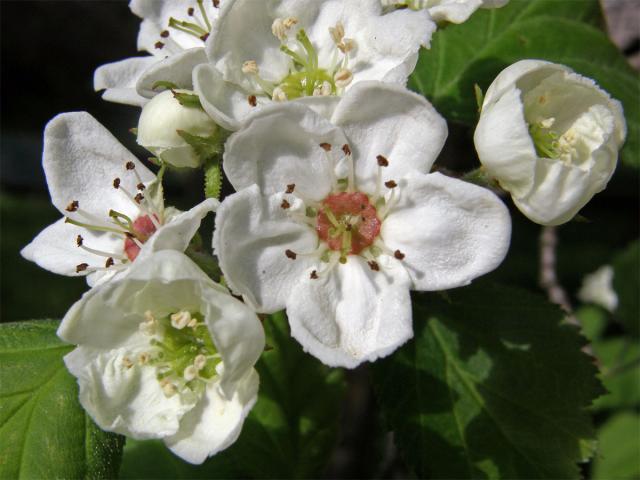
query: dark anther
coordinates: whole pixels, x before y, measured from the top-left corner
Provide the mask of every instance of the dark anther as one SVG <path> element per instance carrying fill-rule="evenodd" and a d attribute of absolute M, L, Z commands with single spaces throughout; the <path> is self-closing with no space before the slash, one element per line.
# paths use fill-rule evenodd
<path fill-rule="evenodd" d="M 202 41 L 206 41 L 208 39 L 209 35 L 209 33 L 206 33 L 201 36 L 200 37 L 200 38 Z"/>
<path fill-rule="evenodd" d="M 170 33 L 168 30 L 165 30 L 161 32 L 160 35 L 163 38 L 165 38 L 169 37 Z"/>
<path fill-rule="evenodd" d="M 400 251 L 401 250 L 396 250 L 394 253 L 394 257 L 399 260 L 403 260 L 405 258 L 405 254 Z"/>
<path fill-rule="evenodd" d="M 324 149 L 324 150 L 328 152 L 331 151 L 332 147 L 331 144 L 324 142 L 326 143 L 321 143 L 319 146 Z"/>
<path fill-rule="evenodd" d="M 286 199 L 283 199 L 281 204 L 281 208 L 285 209 L 289 209 L 291 205 L 290 204 Z"/>
<path fill-rule="evenodd" d="M 191 8 L 188 8 L 187 12 L 189 16 L 193 16 L 194 12 L 194 8 L 193 7 L 189 7 Z"/>
<path fill-rule="evenodd" d="M 120 185 L 121 181 L 120 178 L 115 178 L 113 181 L 113 187 L 116 189 L 118 189 Z"/>
<path fill-rule="evenodd" d="M 251 95 L 247 97 L 247 98 L 249 105 L 253 107 L 257 106 L 257 99 L 255 95 Z"/>
<path fill-rule="evenodd" d="M 313 279 L 318 279 L 317 271 L 315 270 L 313 270 L 310 275 L 310 278 Z"/>
<path fill-rule="evenodd" d="M 290 194 L 292 194 L 293 193 L 295 188 L 295 184 L 288 184 L 286 189 L 285 193 Z"/>
<path fill-rule="evenodd" d="M 342 151 L 343 151 L 345 155 L 351 155 L 351 150 L 348 144 L 344 144 L 342 147 Z"/>
<path fill-rule="evenodd" d="M 365 204 L 361 204 L 360 207 L 361 210 L 363 210 L 367 207 L 366 206 Z"/>
<path fill-rule="evenodd" d="M 139 205 L 144 198 L 144 197 L 141 193 L 138 193 L 134 198 L 135 202 L 136 201 Z"/>
<path fill-rule="evenodd" d="M 132 239 L 136 238 L 135 237 L 132 233 L 128 232 L 124 232 L 124 234 L 127 238 Z"/>
<path fill-rule="evenodd" d="M 287 249 L 285 252 L 285 255 L 289 258 L 293 260 L 295 260 L 297 256 L 297 254 L 291 250 Z"/>
<path fill-rule="evenodd" d="M 391 189 L 397 187 L 397 183 L 393 180 L 392 180 L 385 182 L 385 184 L 386 187 Z"/>
<path fill-rule="evenodd" d="M 158 49 L 162 49 L 164 47 L 164 43 L 160 41 L 157 41 L 154 45 L 155 48 Z"/>
<path fill-rule="evenodd" d="M 74 212 L 78 210 L 79 206 L 79 202 L 76 200 L 74 200 L 67 206 L 65 210 L 69 212 Z"/>
<path fill-rule="evenodd" d="M 380 269 L 378 263 L 375 261 L 369 261 L 368 264 L 371 269 L 371 270 L 375 271 L 379 271 Z"/>
<path fill-rule="evenodd" d="M 114 265 L 114 259 L 112 257 L 108 257 L 105 264 L 105 268 L 108 268 Z"/>
<path fill-rule="evenodd" d="M 135 163 L 131 161 L 128 161 L 125 166 L 127 170 L 131 170 L 135 169 Z"/>
<path fill-rule="evenodd" d="M 144 191 L 146 187 L 145 186 L 143 183 L 138 183 L 137 188 L 138 190 L 143 191 Z"/>
<path fill-rule="evenodd" d="M 76 243 L 78 247 L 82 246 L 83 244 L 83 237 L 80 235 L 78 235 L 76 239 Z"/>
<path fill-rule="evenodd" d="M 220 0 L 212 0 L 213 6 L 216 8 L 220 7 L 219 6 Z"/>
<path fill-rule="evenodd" d="M 89 265 L 86 263 L 81 263 L 76 266 L 76 273 L 79 273 L 86 270 L 87 269 Z"/>
<path fill-rule="evenodd" d="M 352 226 L 351 224 L 347 224 L 345 228 L 347 230 L 345 231 L 350 231 L 352 230 Z"/>
<path fill-rule="evenodd" d="M 377 155 L 377 162 L 379 166 L 386 167 L 389 165 L 387 158 L 382 155 Z"/>

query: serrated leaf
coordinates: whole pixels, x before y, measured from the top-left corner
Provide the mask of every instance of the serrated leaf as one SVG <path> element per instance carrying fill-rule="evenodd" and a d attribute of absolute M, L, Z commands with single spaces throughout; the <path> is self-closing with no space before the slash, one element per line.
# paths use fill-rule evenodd
<path fill-rule="evenodd" d="M 121 478 L 310 478 L 319 476 L 327 462 L 336 440 L 341 402 L 344 391 L 343 375 L 341 370 L 328 368 L 312 357 L 304 353 L 299 345 L 290 335 L 286 317 L 281 313 L 267 317 L 264 322 L 269 350 L 265 351 L 256 367 L 260 375 L 259 399 L 245 422 L 241 435 L 233 446 L 210 459 L 199 467 L 191 466 L 166 453 L 165 447 L 159 442 L 127 442 L 121 474 Z M 139 466 L 154 461 L 154 468 L 146 471 Z"/>
<path fill-rule="evenodd" d="M 597 410 L 628 407 L 633 408 L 640 407 L 640 346 L 634 340 L 624 337 L 596 341 L 592 346 L 595 355 L 599 360 L 601 371 L 601 378 L 608 393 L 597 399 L 593 406 Z"/>
<path fill-rule="evenodd" d="M 0 381 L 2 394 L 0 401 L 0 478 L 30 479 L 35 478 L 113 478 L 117 476 L 122 449 L 122 437 L 102 431 L 95 426 L 78 402 L 78 390 L 76 380 L 67 371 L 62 360 L 62 356 L 74 348 L 63 343 L 55 336 L 58 322 L 47 320 L 0 324 Z"/>
<path fill-rule="evenodd" d="M 374 386 L 399 448 L 419 477 L 456 478 L 579 478 L 576 462 L 592 455 L 594 432 L 586 408 L 602 391 L 592 359 L 580 351 L 585 342 L 575 328 L 562 323 L 563 313 L 541 297 L 518 289 L 479 283 L 465 288 L 448 292 L 448 300 L 437 294 L 417 295 L 414 302 L 414 320 L 415 338 L 390 357 L 374 364 Z"/>
<path fill-rule="evenodd" d="M 567 65 L 582 75 L 595 79 L 600 86 L 623 103 L 628 127 L 628 138 L 622 153 L 623 162 L 640 169 L 640 84 L 637 73 L 628 64 L 625 58 L 601 29 L 602 21 L 598 0 L 529 0 L 525 1 L 511 1 L 507 6 L 497 9 L 477 11 L 469 20 L 460 25 L 452 25 L 434 34 L 431 49 L 421 51 L 418 64 L 411 78 L 410 86 L 433 102 L 435 107 L 450 120 L 471 125 L 475 124 L 477 117 L 474 95 L 474 83 L 485 90 L 502 69 L 521 59 L 542 59 Z"/>
<path fill-rule="evenodd" d="M 640 336 L 640 241 L 635 241 L 622 253 L 616 256 L 613 261 L 614 274 L 613 283 L 614 290 L 618 296 L 619 304 L 615 312 L 615 316 L 622 322 L 628 332 L 635 336 Z"/>
<path fill-rule="evenodd" d="M 220 162 L 216 160 L 211 160 L 205 166 L 205 194 L 206 198 L 214 198 L 219 199 L 221 194 L 222 186 L 222 172 Z"/>
<path fill-rule="evenodd" d="M 640 478 L 640 415 L 634 412 L 624 412 L 616 415 L 607 421 L 598 431 L 598 437 L 599 451 L 593 465 L 593 480 L 632 480 Z"/>

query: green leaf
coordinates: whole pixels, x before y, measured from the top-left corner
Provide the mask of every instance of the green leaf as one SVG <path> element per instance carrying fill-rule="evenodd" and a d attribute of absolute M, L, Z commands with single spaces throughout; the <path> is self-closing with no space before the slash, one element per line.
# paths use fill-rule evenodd
<path fill-rule="evenodd" d="M 511 2 L 503 8 L 477 11 L 469 20 L 460 25 L 452 25 L 435 33 L 430 50 L 423 50 L 410 83 L 411 88 L 423 94 L 450 120 L 470 125 L 474 125 L 477 118 L 474 91 L 474 83 L 485 90 L 501 70 L 521 59 L 542 59 L 567 65 L 582 75 L 595 79 L 600 86 L 623 103 L 629 132 L 622 154 L 623 162 L 640 169 L 640 84 L 637 73 L 629 66 L 625 58 L 600 28 L 603 23 L 598 0 L 529 0 Z"/>
<path fill-rule="evenodd" d="M 619 304 L 617 309 L 615 315 L 624 325 L 627 331 L 636 336 L 640 336 L 640 241 L 635 241 L 622 253 L 616 256 L 613 261 L 614 274 L 613 283 L 613 287 L 619 299 Z"/>
<path fill-rule="evenodd" d="M 205 196 L 208 198 L 215 198 L 219 200 L 222 188 L 222 173 L 220 163 L 218 160 L 210 160 L 205 165 Z"/>
<path fill-rule="evenodd" d="M 604 409 L 626 407 L 640 407 L 640 346 L 630 338 L 620 337 L 595 342 L 592 347 L 601 367 L 601 378 L 608 393 L 599 398 L 594 404 L 594 408 L 598 410 Z"/>
<path fill-rule="evenodd" d="M 172 90 L 173 95 L 178 101 L 181 105 L 186 107 L 193 108 L 198 108 L 203 109 L 200 101 L 198 95 L 189 93 L 179 92 L 175 90 Z M 158 85 L 161 86 L 167 86 L 165 85 Z M 155 84 L 153 88 L 155 89 Z"/>
<path fill-rule="evenodd" d="M 336 442 L 340 407 L 344 390 L 343 372 L 338 369 L 330 369 L 302 351 L 298 343 L 291 337 L 285 315 L 280 313 L 265 318 L 264 323 L 269 349 L 264 352 L 256 367 L 260 375 L 260 391 L 258 401 L 246 420 L 240 437 L 230 448 L 213 457 L 199 467 L 191 466 L 168 454 L 165 447 L 158 442 L 127 442 L 121 474 L 122 478 L 306 478 L 320 476 Z M 155 463 L 151 470 L 145 471 L 139 467 L 149 462 Z"/>
<path fill-rule="evenodd" d="M 593 361 L 580 350 L 585 342 L 574 327 L 562 323 L 563 313 L 540 296 L 513 288 L 481 284 L 447 292 L 447 298 L 437 294 L 416 295 L 414 303 L 415 338 L 390 357 L 374 364 L 374 386 L 399 448 L 419 477 L 454 478 L 579 478 L 576 462 L 587 459 L 593 452 L 593 429 L 586 409 L 601 391 Z"/>
<path fill-rule="evenodd" d="M 634 412 L 624 412 L 616 415 L 610 419 L 599 429 L 598 434 L 599 451 L 593 465 L 593 480 L 632 480 L 640 478 L 640 415 Z"/>
<path fill-rule="evenodd" d="M 62 343 L 56 336 L 58 322 L 48 320 L 0 324 L 0 381 L 2 388 L 0 403 L 0 478 L 38 479 L 45 478 L 113 478 L 117 476 L 122 449 L 122 437 L 102 431 L 95 426 L 79 404 L 76 380 L 67 371 L 61 358 L 74 347 Z"/>

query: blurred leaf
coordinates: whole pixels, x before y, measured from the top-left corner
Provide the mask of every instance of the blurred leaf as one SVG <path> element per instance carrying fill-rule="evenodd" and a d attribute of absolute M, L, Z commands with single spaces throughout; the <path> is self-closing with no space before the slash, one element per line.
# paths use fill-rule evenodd
<path fill-rule="evenodd" d="M 437 294 L 416 295 L 414 305 L 415 338 L 392 356 L 374 364 L 374 384 L 400 450 L 419 477 L 453 478 L 579 478 L 577 463 L 592 456 L 594 434 L 587 408 L 595 397 L 602 392 L 592 360 L 581 351 L 584 341 L 575 328 L 562 323 L 563 313 L 541 297 L 522 290 L 479 283 L 462 289 L 447 292 L 448 300 Z"/>
<path fill-rule="evenodd" d="M 269 350 L 265 351 L 256 367 L 260 375 L 260 391 L 258 401 L 245 422 L 241 435 L 233 446 L 210 459 L 199 467 L 186 464 L 166 450 L 160 442 L 127 442 L 120 478 L 307 478 L 320 476 L 335 445 L 344 386 L 342 370 L 328 368 L 312 357 L 306 354 L 290 335 L 286 317 L 281 313 L 267 317 L 264 322 Z M 153 463 L 149 470 L 142 466 Z"/>
<path fill-rule="evenodd" d="M 0 382 L 3 387 L 0 402 L 0 478 L 117 478 L 122 449 L 122 437 L 101 431 L 85 413 L 78 401 L 78 389 L 75 379 L 66 370 L 62 357 L 74 347 L 61 343 L 55 334 L 58 322 L 47 320 L 0 324 Z"/>
<path fill-rule="evenodd" d="M 593 344 L 593 350 L 601 365 L 602 379 L 604 386 L 609 393 L 599 398 L 594 404 L 594 408 L 599 409 L 630 407 L 640 407 L 640 345 L 628 338 L 621 337 L 598 341 Z"/>
<path fill-rule="evenodd" d="M 477 118 L 474 90 L 475 83 L 485 91 L 499 72 L 509 65 L 521 59 L 542 59 L 567 65 L 582 75 L 595 79 L 600 86 L 623 103 L 629 132 L 622 156 L 624 163 L 640 169 L 640 84 L 637 73 L 628 64 L 625 58 L 600 28 L 603 22 L 598 0 L 529 0 L 511 2 L 503 8 L 478 11 L 462 25 L 452 25 L 435 33 L 430 50 L 423 50 L 410 84 L 411 88 L 423 94 L 450 120 L 474 125 Z"/>
<path fill-rule="evenodd" d="M 624 324 L 626 330 L 635 336 L 640 335 L 640 241 L 635 241 L 622 253 L 616 256 L 613 261 L 614 272 L 613 287 L 619 298 L 619 305 L 614 315 Z"/>
<path fill-rule="evenodd" d="M 575 312 L 575 316 L 578 318 L 582 328 L 582 334 L 592 342 L 600 338 L 606 327 L 609 313 L 601 307 L 594 305 L 587 305 L 581 307 Z"/>
<path fill-rule="evenodd" d="M 634 480 L 640 478 L 640 415 L 634 412 L 622 412 L 612 417 L 599 429 L 598 434 L 599 453 L 593 463 L 593 480 Z"/>

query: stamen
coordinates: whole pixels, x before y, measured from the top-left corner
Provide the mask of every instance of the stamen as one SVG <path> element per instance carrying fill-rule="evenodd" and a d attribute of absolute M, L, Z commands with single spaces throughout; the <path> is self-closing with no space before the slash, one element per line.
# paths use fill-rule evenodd
<path fill-rule="evenodd" d="M 66 211 L 71 212 L 75 212 L 78 210 L 79 206 L 79 202 L 77 200 L 73 200 L 65 209 Z"/>
<path fill-rule="evenodd" d="M 291 194 L 294 192 L 295 188 L 295 184 L 288 184 L 286 189 L 284 193 Z"/>
<path fill-rule="evenodd" d="M 272 100 L 276 101 L 281 102 L 287 101 L 288 99 L 287 95 L 281 87 L 276 87 L 273 91 L 272 96 Z"/>
<path fill-rule="evenodd" d="M 393 180 L 388 180 L 390 181 L 385 182 L 385 186 L 388 188 L 392 189 L 396 187 L 397 187 L 397 183 Z"/>
<path fill-rule="evenodd" d="M 206 10 L 204 9 L 203 0 L 197 0 L 198 6 L 199 8 L 204 21 L 207 27 L 207 30 L 210 31 L 211 29 L 211 24 L 206 13 Z"/>
<path fill-rule="evenodd" d="M 108 268 L 114 265 L 115 263 L 113 257 L 108 257 L 105 263 L 105 268 Z"/>
<path fill-rule="evenodd" d="M 81 263 L 76 266 L 76 273 L 79 273 L 85 271 L 90 266 L 86 263 Z"/>
<path fill-rule="evenodd" d="M 125 368 L 129 369 L 133 367 L 134 364 L 128 356 L 124 356 L 122 360 L 122 364 Z"/>
<path fill-rule="evenodd" d="M 170 319 L 171 321 L 171 325 L 175 328 L 179 330 L 185 328 L 192 319 L 190 312 L 186 311 L 181 311 L 171 315 Z"/>
<path fill-rule="evenodd" d="M 205 355 L 199 354 L 195 357 L 193 365 L 199 371 L 203 369 L 206 366 L 207 358 Z"/>
<path fill-rule="evenodd" d="M 65 222 L 73 225 L 85 228 L 89 230 L 98 231 L 102 231 L 115 233 L 121 235 L 127 235 L 128 233 L 127 231 L 105 226 L 93 225 L 77 221 L 72 219 L 68 217 L 65 217 Z"/>
<path fill-rule="evenodd" d="M 138 183 L 136 187 L 139 191 L 144 191 L 146 188 L 144 184 L 142 183 Z"/>
<path fill-rule="evenodd" d="M 120 260 L 125 260 L 126 258 L 125 256 L 113 253 L 90 248 L 84 245 L 84 239 L 81 235 L 77 235 L 76 242 L 77 246 L 86 251 L 93 254 L 104 257 L 111 258 L 113 263 L 113 258 L 117 258 Z"/>
<path fill-rule="evenodd" d="M 377 155 L 377 157 L 376 157 L 378 165 L 382 167 L 387 167 L 389 164 L 387 158 L 382 155 Z"/>
<path fill-rule="evenodd" d="M 372 260 L 367 262 L 372 271 L 379 271 L 380 269 L 379 264 L 374 260 Z"/>
<path fill-rule="evenodd" d="M 198 371 L 194 365 L 190 365 L 184 369 L 183 376 L 187 382 L 194 380 L 198 375 Z"/>
<path fill-rule="evenodd" d="M 317 272 L 318 271 L 314 270 L 310 273 L 310 278 L 313 279 L 317 279 L 319 278 L 317 274 Z"/>
<path fill-rule="evenodd" d="M 290 260 L 295 260 L 297 256 L 297 254 L 291 250 L 290 249 L 286 249 L 285 252 L 286 257 L 292 259 Z"/>
<path fill-rule="evenodd" d="M 120 188 L 120 184 L 121 182 L 120 178 L 115 178 L 113 181 L 113 186 L 115 189 L 119 189 Z"/>
<path fill-rule="evenodd" d="M 353 74 L 350 70 L 345 68 L 341 68 L 334 76 L 334 81 L 337 87 L 341 88 L 345 88 L 347 86 L 352 82 L 353 78 Z"/>
<path fill-rule="evenodd" d="M 250 106 L 255 107 L 257 106 L 257 99 L 255 95 L 249 95 L 247 98 L 248 102 Z"/>
<path fill-rule="evenodd" d="M 348 144 L 344 144 L 342 149 L 347 158 L 348 162 L 349 171 L 348 172 L 348 178 L 347 189 L 349 192 L 353 192 L 355 188 L 355 178 L 354 167 L 351 149 Z"/>
<path fill-rule="evenodd" d="M 335 27 L 329 27 L 329 32 L 331 36 L 331 37 L 336 44 L 340 43 L 344 37 L 345 31 L 344 32 L 344 27 L 341 21 L 338 21 L 338 22 Z"/>
<path fill-rule="evenodd" d="M 330 152 L 332 148 L 332 145 L 328 143 L 321 143 L 320 146 L 322 148 L 327 152 Z"/>
<path fill-rule="evenodd" d="M 394 253 L 394 257 L 399 260 L 403 260 L 405 258 L 405 254 L 400 251 L 401 250 L 396 250 Z"/>
<path fill-rule="evenodd" d="M 165 44 L 163 42 L 159 41 L 157 41 L 154 45 L 155 48 L 157 49 L 161 49 L 163 48 Z"/>
<path fill-rule="evenodd" d="M 259 72 L 259 69 L 255 60 L 248 60 L 243 63 L 242 68 L 242 72 L 245 74 L 256 74 L 256 76 Z"/>
<path fill-rule="evenodd" d="M 149 352 L 143 352 L 138 355 L 138 362 L 142 365 L 148 364 L 151 359 L 151 354 L 150 356 Z"/>
<path fill-rule="evenodd" d="M 168 30 L 165 30 L 161 32 L 160 35 L 163 38 L 165 38 L 169 37 L 170 33 Z"/>
<path fill-rule="evenodd" d="M 289 202 L 285 199 L 283 199 L 281 204 L 281 208 L 284 209 L 289 209 L 291 206 Z"/>

